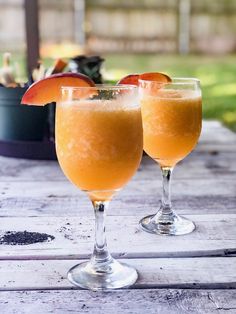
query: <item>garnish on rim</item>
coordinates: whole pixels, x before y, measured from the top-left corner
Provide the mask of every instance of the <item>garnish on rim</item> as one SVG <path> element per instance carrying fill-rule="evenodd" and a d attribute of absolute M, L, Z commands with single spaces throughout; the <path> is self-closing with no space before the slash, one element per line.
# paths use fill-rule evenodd
<path fill-rule="evenodd" d="M 168 83 L 172 81 L 170 77 L 167 75 L 163 73 L 157 72 L 148 72 L 146 73 L 140 74 L 139 76 L 139 80 L 155 81 L 157 82 L 164 83 Z"/>
<path fill-rule="evenodd" d="M 61 93 L 60 89 L 62 86 L 75 87 L 91 87 L 95 86 L 94 82 L 87 76 L 79 73 L 62 73 L 58 74 L 55 74 L 43 79 L 38 81 L 34 83 L 30 86 L 22 97 L 21 104 L 29 105 L 42 106 L 52 102 L 58 102 L 61 98 Z"/>
<path fill-rule="evenodd" d="M 134 85 L 138 86 L 139 74 L 131 74 L 129 75 L 128 75 L 124 77 L 117 82 L 117 85 L 123 84 Z"/>
<path fill-rule="evenodd" d="M 148 73 L 138 74 L 131 74 L 124 77 L 120 80 L 119 80 L 117 84 L 123 84 L 134 85 L 139 86 L 139 80 L 144 80 L 158 82 L 162 83 L 166 83 L 171 82 L 171 78 L 167 75 L 163 73 L 157 72 L 146 72 Z"/>

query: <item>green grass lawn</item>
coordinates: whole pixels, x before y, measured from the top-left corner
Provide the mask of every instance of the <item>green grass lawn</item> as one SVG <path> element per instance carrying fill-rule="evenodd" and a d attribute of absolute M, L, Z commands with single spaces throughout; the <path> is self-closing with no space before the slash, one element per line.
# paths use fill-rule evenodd
<path fill-rule="evenodd" d="M 138 55 L 116 54 L 102 55 L 106 60 L 104 64 L 104 75 L 106 79 L 112 80 L 116 81 L 123 76 L 130 73 L 138 73 L 152 71 L 164 72 L 173 77 L 196 77 L 200 79 L 202 87 L 203 97 L 203 115 L 205 119 L 217 119 L 221 121 L 236 132 L 236 55 L 224 56 L 214 56 L 192 55 L 185 56 L 162 54 L 149 54 Z M 22 77 L 25 77 L 25 59 L 20 55 L 13 55 L 14 60 L 18 62 L 18 67 Z M 44 65 L 48 66 L 53 62 L 47 58 Z"/>

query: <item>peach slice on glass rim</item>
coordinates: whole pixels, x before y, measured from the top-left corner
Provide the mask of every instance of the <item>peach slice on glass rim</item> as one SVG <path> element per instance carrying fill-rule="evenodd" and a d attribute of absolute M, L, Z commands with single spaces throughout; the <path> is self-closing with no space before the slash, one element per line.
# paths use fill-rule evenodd
<path fill-rule="evenodd" d="M 146 72 L 148 73 L 138 74 L 131 74 L 122 78 L 117 84 L 130 84 L 135 85 L 139 87 L 142 94 L 150 95 L 151 96 L 155 96 L 158 92 L 163 86 L 163 84 L 169 83 L 173 80 L 167 75 L 163 73 L 157 72 Z"/>
<path fill-rule="evenodd" d="M 139 81 L 138 83 L 141 90 L 141 93 L 144 94 L 151 96 L 156 96 L 156 95 L 163 86 L 164 84 L 169 83 L 172 81 L 170 77 L 163 73 L 157 72 L 152 72 L 148 73 L 144 73 L 139 76 Z"/>
<path fill-rule="evenodd" d="M 116 85 L 126 84 L 129 85 L 134 85 L 138 86 L 139 74 L 130 74 L 126 76 L 119 80 Z"/>
<path fill-rule="evenodd" d="M 139 80 L 146 81 L 151 81 L 163 83 L 167 83 L 171 82 L 171 78 L 167 75 L 163 73 L 157 72 L 148 72 L 139 75 Z"/>
<path fill-rule="evenodd" d="M 167 75 L 163 73 L 157 72 L 146 72 L 148 73 L 138 74 L 131 74 L 124 77 L 117 82 L 117 84 L 127 84 L 139 86 L 143 83 L 139 81 L 149 81 L 158 83 L 162 84 L 171 82 L 171 78 Z"/>
<path fill-rule="evenodd" d="M 61 90 L 60 90 L 62 86 L 77 87 L 94 87 L 95 85 L 91 79 L 85 75 L 78 73 L 58 73 L 60 74 L 55 74 L 43 79 L 38 81 L 34 83 L 30 86 L 22 97 L 21 104 L 29 105 L 42 106 L 52 102 L 58 102 L 61 98 Z M 83 92 L 82 97 L 86 97 Z M 94 94 L 94 89 L 93 92 Z"/>

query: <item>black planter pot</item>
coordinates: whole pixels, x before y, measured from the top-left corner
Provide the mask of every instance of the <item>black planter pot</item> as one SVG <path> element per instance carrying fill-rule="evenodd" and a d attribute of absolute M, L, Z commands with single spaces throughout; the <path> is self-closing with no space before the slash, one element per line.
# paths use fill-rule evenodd
<path fill-rule="evenodd" d="M 39 141 L 43 140 L 47 123 L 48 112 L 48 108 L 46 107 L 24 106 L 20 104 L 22 97 L 26 90 L 26 88 L 10 88 L 0 87 L 0 140 L 15 141 Z"/>
<path fill-rule="evenodd" d="M 19 87 L 15 88 L 10 88 L 0 87 L 0 155 L 12 157 L 35 159 L 56 159 L 55 147 L 54 140 L 51 138 L 54 130 L 52 130 L 53 126 L 53 121 L 49 122 L 50 119 L 54 119 L 50 113 L 52 111 L 53 105 L 42 107 L 20 105 L 21 99 L 27 88 L 23 88 Z"/>

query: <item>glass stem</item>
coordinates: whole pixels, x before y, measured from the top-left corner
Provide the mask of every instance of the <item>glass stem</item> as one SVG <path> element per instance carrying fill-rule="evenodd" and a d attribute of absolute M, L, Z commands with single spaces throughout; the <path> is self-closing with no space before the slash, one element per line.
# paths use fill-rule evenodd
<path fill-rule="evenodd" d="M 91 260 L 91 261 L 95 266 L 99 268 L 99 265 L 103 266 L 105 264 L 109 263 L 112 259 L 107 247 L 106 237 L 105 230 L 105 223 L 106 209 L 108 208 L 109 202 L 110 201 L 93 201 L 94 210 L 95 214 L 95 242 L 93 254 Z"/>
<path fill-rule="evenodd" d="M 171 182 L 171 177 L 173 169 L 174 168 L 168 167 L 161 167 L 162 175 L 163 191 L 162 195 L 161 208 L 162 215 L 168 215 L 173 214 L 172 206 L 171 201 L 171 186 L 170 188 Z"/>

